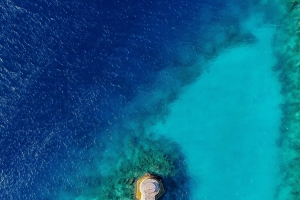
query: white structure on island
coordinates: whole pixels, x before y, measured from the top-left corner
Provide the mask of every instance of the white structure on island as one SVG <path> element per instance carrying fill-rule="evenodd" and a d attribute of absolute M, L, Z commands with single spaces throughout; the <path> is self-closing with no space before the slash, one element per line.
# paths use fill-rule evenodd
<path fill-rule="evenodd" d="M 155 200 L 156 195 L 159 193 L 160 189 L 158 181 L 154 179 L 145 179 L 147 180 L 143 180 L 140 185 L 140 190 L 142 195 L 141 196 L 141 200 Z"/>
<path fill-rule="evenodd" d="M 138 200 L 156 200 L 163 195 L 165 191 L 163 187 L 163 185 L 159 177 L 148 173 L 145 174 L 145 175 L 141 177 L 136 181 L 135 194 L 135 199 Z"/>

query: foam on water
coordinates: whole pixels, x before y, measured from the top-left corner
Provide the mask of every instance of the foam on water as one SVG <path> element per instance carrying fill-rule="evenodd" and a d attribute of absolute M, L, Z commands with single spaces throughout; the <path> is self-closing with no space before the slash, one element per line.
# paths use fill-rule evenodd
<path fill-rule="evenodd" d="M 192 185 L 193 194 L 192 199 L 208 199 L 212 200 L 231 199 L 255 200 L 260 199 L 272 199 L 275 192 L 278 171 L 276 140 L 278 135 L 281 113 L 279 107 L 281 100 L 280 87 L 271 68 L 275 63 L 275 59 L 272 53 L 271 45 L 274 28 L 262 23 L 259 15 L 246 22 L 243 28 L 250 30 L 259 39 L 257 43 L 247 46 L 239 46 L 225 51 L 209 63 L 209 69 L 195 83 L 186 87 L 179 98 L 169 106 L 170 114 L 165 121 L 158 122 L 154 126 L 148 127 L 148 131 L 164 135 L 173 139 L 183 147 L 183 151 L 186 156 L 190 174 L 193 180 Z"/>

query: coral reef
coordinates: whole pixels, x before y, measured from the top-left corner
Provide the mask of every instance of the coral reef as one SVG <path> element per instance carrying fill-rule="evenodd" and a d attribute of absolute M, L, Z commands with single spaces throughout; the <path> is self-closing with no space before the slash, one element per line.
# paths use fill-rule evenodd
<path fill-rule="evenodd" d="M 187 171 L 184 160 L 179 147 L 176 143 L 171 142 L 166 138 L 161 137 L 154 140 L 149 137 L 137 137 L 133 136 L 131 137 L 127 137 L 124 141 L 124 151 L 120 157 L 117 165 L 112 174 L 106 177 L 103 177 L 103 181 L 99 191 L 98 199 L 132 199 L 134 195 L 134 184 L 137 179 L 138 178 L 147 172 L 154 174 L 158 174 L 163 178 L 163 182 L 167 193 L 160 199 L 183 199 L 181 198 L 187 199 L 189 194 L 188 183 L 189 183 L 189 179 L 187 175 Z"/>
<path fill-rule="evenodd" d="M 278 27 L 274 42 L 275 53 L 279 62 L 273 69 L 278 72 L 279 78 L 282 84 L 282 93 L 284 97 L 284 102 L 282 105 L 282 112 L 283 114 L 281 126 L 281 135 L 278 141 L 278 144 L 282 150 L 280 154 L 282 163 L 281 170 L 282 173 L 281 182 L 278 187 L 277 195 L 277 199 L 292 199 L 299 199 L 300 191 L 300 56 L 299 58 L 300 52 L 300 6 L 297 0 L 281 1 L 285 6 L 285 15 Z"/>

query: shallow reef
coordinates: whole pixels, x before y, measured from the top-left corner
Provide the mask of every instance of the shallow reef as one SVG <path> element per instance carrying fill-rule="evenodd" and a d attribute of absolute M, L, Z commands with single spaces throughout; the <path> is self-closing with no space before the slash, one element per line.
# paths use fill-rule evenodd
<path fill-rule="evenodd" d="M 278 60 L 277 66 L 274 66 L 274 71 L 278 72 L 278 76 L 282 84 L 282 89 L 281 91 L 284 97 L 284 102 L 282 106 L 281 134 L 278 143 L 281 149 L 280 153 L 282 164 L 281 169 L 282 175 L 276 196 L 279 200 L 283 199 L 288 200 L 299 199 L 300 193 L 300 56 L 300 6 L 299 1 L 291 0 L 282 0 L 283 5 L 285 5 L 285 13 L 284 17 L 279 24 L 274 40 L 274 44 L 275 54 Z"/>
<path fill-rule="evenodd" d="M 176 143 L 170 141 L 166 138 L 160 137 L 152 140 L 150 137 L 137 137 L 132 135 L 127 137 L 122 143 L 123 148 L 120 152 L 120 156 L 117 164 L 112 170 L 111 174 L 102 178 L 102 183 L 99 189 L 99 194 L 98 199 L 133 199 L 134 195 L 134 184 L 137 179 L 147 172 L 161 176 L 166 192 L 166 194 L 159 199 L 188 199 L 189 193 L 189 178 L 187 174 L 187 168 L 183 156 L 179 147 Z"/>

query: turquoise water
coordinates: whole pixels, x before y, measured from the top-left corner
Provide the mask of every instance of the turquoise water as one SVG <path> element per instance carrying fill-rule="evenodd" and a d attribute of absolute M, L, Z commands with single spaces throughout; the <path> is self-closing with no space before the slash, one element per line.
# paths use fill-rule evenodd
<path fill-rule="evenodd" d="M 149 131 L 168 136 L 181 145 L 187 160 L 189 172 L 192 178 L 192 199 L 208 199 L 212 200 L 225 199 L 273 199 L 278 181 L 279 165 L 277 160 L 278 150 L 275 142 L 279 135 L 279 129 L 281 113 L 279 105 L 283 101 L 280 92 L 280 85 L 272 69 L 275 59 L 272 53 L 272 37 L 274 33 L 274 28 L 261 22 L 260 16 L 254 16 L 243 23 L 243 28 L 251 30 L 258 40 L 255 44 L 238 46 L 225 50 L 214 59 L 205 64 L 210 67 L 194 83 L 185 87 L 178 99 L 169 105 L 170 113 L 165 120 L 149 127 Z"/>
<path fill-rule="evenodd" d="M 0 42 L 4 53 L 0 55 L 0 87 L 2 94 L 0 101 L 0 157 L 0 199 L 91 200 L 130 200 L 134 194 L 134 182 L 147 171 L 162 176 L 166 192 L 162 200 L 203 199 L 214 200 L 274 200 L 276 193 L 276 188 L 280 183 L 280 164 L 277 143 L 282 114 L 279 108 L 282 102 L 281 87 L 273 68 L 277 61 L 273 53 L 273 37 L 280 18 L 279 5 L 274 1 L 241 1 L 237 0 L 219 1 L 144 1 L 137 3 L 133 1 L 98 1 L 70 0 L 70 3 L 52 0 L 33 2 L 15 0 L 0 4 L 0 9 L 4 14 L 0 16 L 3 23 Z"/>

